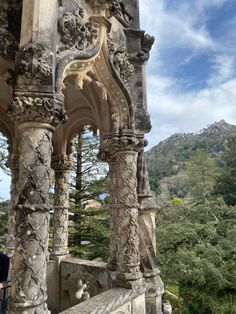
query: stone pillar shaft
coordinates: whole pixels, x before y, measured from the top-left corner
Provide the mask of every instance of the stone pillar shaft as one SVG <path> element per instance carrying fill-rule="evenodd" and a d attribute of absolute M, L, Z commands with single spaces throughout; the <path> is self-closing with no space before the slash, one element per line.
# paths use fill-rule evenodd
<path fill-rule="evenodd" d="M 133 151 L 119 151 L 115 154 L 116 176 L 115 180 L 116 184 L 116 191 L 117 203 L 113 204 L 113 208 L 116 212 L 115 217 L 116 221 L 117 239 L 117 259 L 118 273 L 117 278 L 121 283 L 136 280 L 142 277 L 140 270 L 139 241 L 138 213 L 137 192 L 137 180 L 136 176 L 137 168 L 137 152 Z"/>
<path fill-rule="evenodd" d="M 16 187 L 17 189 L 17 183 L 19 175 L 19 156 L 17 155 L 11 155 L 10 158 L 9 163 L 11 171 L 11 193 L 10 191 L 11 196 L 11 200 L 9 205 L 8 220 L 8 228 L 7 245 L 6 243 L 7 251 L 7 256 L 12 257 L 14 252 L 15 246 L 15 239 L 14 235 L 15 223 L 15 207 L 17 199 L 17 193 Z"/>
<path fill-rule="evenodd" d="M 116 211 L 116 207 L 113 205 L 117 204 L 116 189 L 116 175 L 115 171 L 116 169 L 115 164 L 112 160 L 110 163 L 109 161 L 109 169 L 110 187 L 109 185 L 110 191 L 110 201 L 109 205 L 110 217 L 110 235 L 109 252 L 108 269 L 114 271 L 118 270 L 117 269 L 117 260 L 116 256 L 117 252 L 117 232 Z"/>
<path fill-rule="evenodd" d="M 10 313 L 25 313 L 29 314 L 38 313 L 48 313 L 46 302 L 47 297 L 46 292 L 46 266 L 48 243 L 48 229 L 49 215 L 48 195 L 50 184 L 51 146 L 52 128 L 50 125 L 41 123 L 29 123 L 21 124 L 22 137 L 21 138 L 19 168 L 19 178 L 17 186 L 16 222 L 15 225 L 15 250 L 13 258 L 12 273 L 11 308 Z"/>
<path fill-rule="evenodd" d="M 59 155 L 53 157 L 52 163 L 52 167 L 55 172 L 55 180 L 54 203 L 53 228 L 53 244 L 51 256 L 54 259 L 60 257 L 65 256 L 69 254 L 68 245 L 68 223 L 69 201 L 69 177 L 72 164 L 69 158 L 65 155 Z"/>

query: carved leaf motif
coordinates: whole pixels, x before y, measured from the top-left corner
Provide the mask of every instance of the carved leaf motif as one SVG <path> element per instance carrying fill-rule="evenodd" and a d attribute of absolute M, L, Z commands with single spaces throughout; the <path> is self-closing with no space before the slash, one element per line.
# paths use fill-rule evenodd
<path fill-rule="evenodd" d="M 64 7 L 61 7 L 61 17 L 59 20 L 59 24 L 58 28 L 61 35 L 59 53 L 65 50 L 71 49 L 75 49 L 82 50 L 88 47 L 93 44 L 94 40 L 97 39 L 98 35 L 97 29 L 95 23 L 91 21 L 87 22 L 84 21 L 84 10 L 81 8 L 77 9 L 73 12 L 66 11 Z"/>
<path fill-rule="evenodd" d="M 20 122 L 26 122 L 31 121 L 36 122 L 53 123 L 57 124 L 63 122 L 65 119 L 65 112 L 62 104 L 56 102 L 53 98 L 41 97 L 35 97 L 17 96 L 19 97 L 14 97 L 12 103 L 9 108 L 8 113 L 11 119 Z"/>

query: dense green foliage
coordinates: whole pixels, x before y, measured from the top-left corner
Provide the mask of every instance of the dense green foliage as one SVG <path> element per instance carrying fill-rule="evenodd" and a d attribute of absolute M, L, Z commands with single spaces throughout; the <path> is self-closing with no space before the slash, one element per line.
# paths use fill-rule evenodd
<path fill-rule="evenodd" d="M 184 305 L 181 313 L 236 313 L 229 310 L 236 302 L 236 249 L 235 245 L 236 241 L 236 207 L 228 207 L 221 198 L 216 200 L 190 207 L 182 204 L 163 209 L 159 212 L 157 217 L 158 261 L 162 271 L 164 282 L 177 284 L 179 288 L 179 295 Z"/>
<path fill-rule="evenodd" d="M 223 157 L 224 165 L 223 170 L 221 174 L 216 181 L 215 192 L 223 197 L 225 202 L 229 205 L 236 205 L 236 137 L 232 137 L 229 141 L 228 146 L 228 148 Z"/>
<path fill-rule="evenodd" d="M 162 271 L 162 276 L 166 284 L 177 289 L 176 295 L 167 290 L 164 298 L 171 300 L 173 306 L 178 313 L 195 314 L 201 313 L 205 314 L 222 313 L 236 313 L 236 207 L 234 201 L 236 197 L 236 189 L 234 183 L 236 179 L 236 138 L 229 138 L 226 153 L 218 156 L 212 152 L 211 155 L 202 149 L 197 149 L 185 162 L 184 166 L 179 173 L 162 179 L 160 192 L 157 196 L 159 207 L 157 218 L 158 262 Z M 163 198 L 164 191 L 167 197 Z"/>
<path fill-rule="evenodd" d="M 227 141 L 230 136 L 236 135 L 236 126 L 228 124 L 223 120 L 209 126 L 209 127 L 196 134 L 191 133 L 189 134 L 175 134 L 160 143 L 147 152 L 147 156 L 148 168 L 150 179 L 151 188 L 155 193 L 159 194 L 161 189 L 162 179 L 170 178 L 174 181 L 179 181 L 179 176 L 181 177 L 186 168 L 186 164 L 195 153 L 199 149 L 203 150 L 216 159 L 216 163 L 222 166 L 222 156 L 227 146 Z M 176 180 L 173 176 L 177 175 Z M 182 190 L 178 192 L 181 194 Z"/>
<path fill-rule="evenodd" d="M 107 166 L 98 161 L 97 157 L 99 142 L 99 137 L 92 134 L 89 129 L 86 129 L 82 135 L 78 136 L 77 141 L 74 146 L 74 167 L 72 175 L 71 190 L 70 196 L 71 202 L 70 210 L 73 214 L 70 225 L 69 231 L 69 245 L 70 253 L 75 257 L 92 260 L 92 259 L 99 258 L 106 261 L 108 257 L 108 247 L 109 219 L 108 208 L 101 199 L 101 195 L 106 198 L 108 188 L 107 183 Z M 96 203 L 99 207 L 90 207 L 88 203 L 89 200 Z"/>

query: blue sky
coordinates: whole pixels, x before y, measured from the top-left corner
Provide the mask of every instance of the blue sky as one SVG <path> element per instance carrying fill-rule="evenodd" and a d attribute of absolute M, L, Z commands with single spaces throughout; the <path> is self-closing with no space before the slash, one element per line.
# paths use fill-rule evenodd
<path fill-rule="evenodd" d="M 147 68 L 148 96 L 148 103 L 153 127 L 151 132 L 147 136 L 149 143 L 149 148 L 176 132 L 195 132 L 216 121 L 224 119 L 229 123 L 236 124 L 236 0 L 140 0 L 141 22 L 142 27 L 148 34 L 156 36 L 156 41 L 152 50 L 150 60 Z M 8 198 L 9 192 L 10 177 L 0 183 L 0 197 Z M 0 178 L 3 178 L 2 172 Z"/>
<path fill-rule="evenodd" d="M 174 133 L 179 132 L 195 132 L 216 121 L 224 119 L 229 123 L 236 124 L 236 0 L 140 0 L 141 22 L 142 28 L 157 38 L 151 53 L 151 57 L 147 68 L 148 78 L 148 102 L 153 128 L 151 133 L 147 135 L 150 147 Z"/>

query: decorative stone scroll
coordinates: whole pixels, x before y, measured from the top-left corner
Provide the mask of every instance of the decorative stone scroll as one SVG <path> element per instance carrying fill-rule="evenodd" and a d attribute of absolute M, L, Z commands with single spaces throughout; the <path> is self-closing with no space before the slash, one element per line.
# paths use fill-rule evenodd
<path fill-rule="evenodd" d="M 60 7 L 60 15 L 58 28 L 61 35 L 60 44 L 58 52 L 60 53 L 63 51 L 71 49 L 79 50 L 83 50 L 87 48 L 94 43 L 94 42 L 98 37 L 98 33 L 96 25 L 93 21 L 84 22 L 84 8 L 78 8 L 72 12 L 66 11 L 64 7 Z"/>
<path fill-rule="evenodd" d="M 16 95 L 13 99 L 12 103 L 9 107 L 8 114 L 11 119 L 20 123 L 27 122 L 39 122 L 53 124 L 60 124 L 66 120 L 66 116 L 63 104 L 56 99 L 51 97 L 51 98 L 47 97 L 43 95 L 33 96 L 28 96 Z"/>
<path fill-rule="evenodd" d="M 40 80 L 40 83 L 45 85 L 51 82 L 52 76 L 52 69 L 53 55 L 50 49 L 38 43 L 30 43 L 20 48 L 17 54 L 16 59 L 16 65 L 17 71 L 19 75 L 24 75 L 28 79 Z"/>

